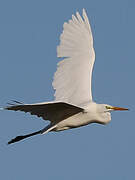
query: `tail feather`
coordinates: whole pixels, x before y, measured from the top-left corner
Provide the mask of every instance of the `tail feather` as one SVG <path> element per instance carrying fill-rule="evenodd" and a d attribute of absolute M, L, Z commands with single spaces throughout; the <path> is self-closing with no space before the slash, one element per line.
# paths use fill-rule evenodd
<path fill-rule="evenodd" d="M 20 101 L 12 100 L 11 100 L 13 102 L 19 104 L 25 104 L 21 102 Z"/>
<path fill-rule="evenodd" d="M 16 105 L 23 105 L 23 103 L 15 100 L 10 100 L 12 101 L 6 104 L 13 106 Z"/>
<path fill-rule="evenodd" d="M 6 103 L 7 105 L 14 106 L 16 104 L 10 103 Z"/>

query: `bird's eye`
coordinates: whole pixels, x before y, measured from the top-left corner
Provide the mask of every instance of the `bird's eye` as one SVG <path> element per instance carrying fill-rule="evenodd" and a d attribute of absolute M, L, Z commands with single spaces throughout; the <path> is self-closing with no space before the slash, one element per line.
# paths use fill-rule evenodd
<path fill-rule="evenodd" d="M 110 109 L 110 107 L 108 106 L 106 106 L 106 109 Z"/>

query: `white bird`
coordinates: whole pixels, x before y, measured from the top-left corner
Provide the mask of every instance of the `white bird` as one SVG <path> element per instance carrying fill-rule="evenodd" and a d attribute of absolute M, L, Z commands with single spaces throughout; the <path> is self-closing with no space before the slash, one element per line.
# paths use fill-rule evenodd
<path fill-rule="evenodd" d="M 63 31 L 60 37 L 60 43 L 57 49 L 57 57 L 64 58 L 58 63 L 57 70 L 54 76 L 54 79 L 52 84 L 55 91 L 55 100 L 51 102 L 47 102 L 32 104 L 23 104 L 17 101 L 13 101 L 16 103 L 9 106 L 3 108 L 7 110 L 21 111 L 28 112 L 39 117 L 41 117 L 45 120 L 49 120 L 50 124 L 43 129 L 33 133 L 21 136 L 18 136 L 7 143 L 10 144 L 16 142 L 28 137 L 38 134 L 43 134 L 47 133 L 51 131 L 61 131 L 69 129 L 87 125 L 91 123 L 95 123 L 106 124 L 111 121 L 111 116 L 110 112 L 116 110 L 129 110 L 126 108 L 115 107 L 110 105 L 104 104 L 98 104 L 92 101 L 92 97 L 91 86 L 92 72 L 95 59 L 95 54 L 93 46 L 93 40 L 92 33 L 90 25 L 85 9 L 83 9 L 82 18 L 77 11 L 76 15 L 72 15 L 72 19 L 64 23 L 63 27 Z"/>

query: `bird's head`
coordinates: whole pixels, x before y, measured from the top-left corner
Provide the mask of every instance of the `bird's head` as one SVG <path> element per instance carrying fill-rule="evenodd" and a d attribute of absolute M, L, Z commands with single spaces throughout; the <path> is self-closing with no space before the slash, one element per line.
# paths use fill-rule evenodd
<path fill-rule="evenodd" d="M 114 111 L 119 111 L 130 110 L 126 108 L 117 107 L 106 104 L 99 104 L 95 107 L 97 107 L 96 110 L 99 116 L 98 117 L 98 122 L 103 123 L 101 124 L 106 124 L 110 122 L 111 120 L 111 112 Z"/>
<path fill-rule="evenodd" d="M 122 111 L 129 110 L 128 108 L 117 107 L 105 104 L 103 104 L 104 112 L 118 111 Z"/>

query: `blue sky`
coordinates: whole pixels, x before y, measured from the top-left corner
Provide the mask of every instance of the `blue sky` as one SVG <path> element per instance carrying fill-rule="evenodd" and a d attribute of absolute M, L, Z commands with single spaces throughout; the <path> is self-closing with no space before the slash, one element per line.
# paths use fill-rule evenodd
<path fill-rule="evenodd" d="M 0 105 L 3 106 L 12 99 L 28 103 L 40 102 L 53 100 L 53 90 L 51 84 L 58 60 L 56 56 L 56 47 L 59 43 L 59 36 L 62 31 L 62 26 L 64 22 L 71 18 L 71 15 L 77 11 L 82 12 L 82 8 L 85 8 L 91 23 L 94 40 L 94 46 L 96 54 L 96 60 L 94 68 L 92 85 L 93 93 L 93 97 L 96 102 L 131 108 L 129 112 L 117 112 L 112 114 L 112 122 L 106 126 L 97 125 L 95 124 L 85 127 L 57 133 L 50 133 L 43 136 L 37 136 L 9 146 L 5 145 L 10 139 L 18 135 L 32 132 L 42 128 L 48 123 L 39 118 L 24 113 L 3 111 L 0 112 L 0 179 L 12 180 L 10 179 L 19 180 L 30 179 L 34 180 L 41 179 L 62 179 L 66 180 L 73 179 L 91 179 L 95 180 L 99 179 L 110 180 L 118 179 L 125 180 L 135 178 L 134 168 L 135 166 L 135 158 L 134 154 L 135 150 L 135 94 L 134 96 L 135 88 L 135 57 L 134 53 L 135 31 L 135 2 L 132 0 L 85 0 L 51 1 L 53 0 L 40 1 L 30 0 L 17 1 L 0 1 L 0 99 Z"/>

